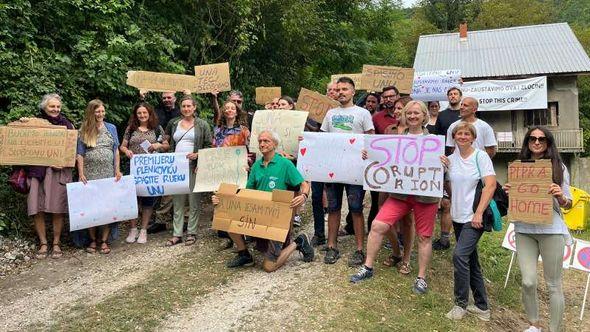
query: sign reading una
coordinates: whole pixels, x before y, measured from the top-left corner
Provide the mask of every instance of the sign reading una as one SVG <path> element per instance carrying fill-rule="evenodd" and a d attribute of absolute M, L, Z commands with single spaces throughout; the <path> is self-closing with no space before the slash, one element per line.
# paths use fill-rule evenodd
<path fill-rule="evenodd" d="M 552 182 L 552 168 L 551 161 L 546 159 L 532 161 L 516 161 L 509 164 L 508 169 L 508 181 L 511 185 L 509 199 L 509 204 L 508 219 L 511 221 L 516 221 L 535 224 L 551 224 L 553 219 L 553 198 L 548 192 L 550 186 Z"/>
<path fill-rule="evenodd" d="M 280 143 L 277 148 L 277 152 L 285 152 L 294 156 L 297 155 L 297 151 L 299 143 L 298 138 L 302 133 L 308 116 L 308 112 L 292 110 L 259 110 L 254 113 L 249 147 L 251 152 L 259 152 L 258 145 L 258 134 L 264 130 L 270 130 L 275 132 L 280 138 Z"/>
<path fill-rule="evenodd" d="M 408 94 L 412 92 L 414 73 L 414 69 L 410 68 L 393 67 L 383 66 L 363 65 L 361 86 L 357 87 L 357 89 L 363 89 L 369 91 L 382 91 L 383 88 L 389 86 L 394 86 L 402 93 Z"/>
<path fill-rule="evenodd" d="M 195 182 L 194 192 L 212 192 L 217 191 L 221 183 L 233 184 L 241 188 L 245 188 L 248 175 L 246 170 L 247 164 L 247 150 L 245 146 L 238 146 L 234 147 L 225 147 L 204 149 L 200 149 L 198 153 L 198 159 L 197 172 Z"/>
<path fill-rule="evenodd" d="M 200 93 L 208 93 L 216 91 L 230 91 L 231 89 L 229 68 L 229 64 L 227 62 L 223 63 L 195 66 L 196 88 L 191 92 Z"/>
<path fill-rule="evenodd" d="M 259 105 L 264 105 L 271 102 L 273 99 L 282 97 L 281 96 L 281 87 L 256 87 L 255 91 L 255 95 L 256 103 Z"/>
<path fill-rule="evenodd" d="M 444 170 L 439 157 L 444 154 L 444 136 L 436 136 L 432 135 L 420 136 L 396 135 L 365 135 L 365 148 L 368 154 L 364 171 L 364 188 L 375 191 L 436 197 L 442 197 L 443 189 L 443 176 Z"/>
<path fill-rule="evenodd" d="M 141 90 L 153 91 L 157 92 L 180 91 L 189 90 L 193 93 L 197 87 L 197 80 L 194 76 L 188 75 L 165 73 L 145 71 L 127 71 L 127 85 L 135 87 Z"/>
<path fill-rule="evenodd" d="M 189 161 L 186 157 L 186 153 L 159 153 L 157 154 L 137 154 L 132 157 L 130 164 L 130 172 L 135 178 L 135 182 L 137 190 L 137 196 L 159 196 L 181 194 L 186 194 L 190 193 L 189 182 Z"/>

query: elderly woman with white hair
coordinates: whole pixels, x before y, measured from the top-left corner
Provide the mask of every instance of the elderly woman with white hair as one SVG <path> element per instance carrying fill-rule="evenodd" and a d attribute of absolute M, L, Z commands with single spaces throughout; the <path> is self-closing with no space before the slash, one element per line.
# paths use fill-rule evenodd
<path fill-rule="evenodd" d="M 33 217 L 35 229 L 40 241 L 39 248 L 36 255 L 38 259 L 46 258 L 49 253 L 49 247 L 46 233 L 45 218 L 45 214 L 52 214 L 53 233 L 52 252 L 51 257 L 55 259 L 59 258 L 63 255 L 60 245 L 60 238 L 64 222 L 64 216 L 68 211 L 66 191 L 66 184 L 72 182 L 72 168 L 54 165 L 49 167 L 41 166 L 33 166 L 27 167 L 27 174 L 30 190 L 27 199 L 27 209 L 28 215 Z M 75 129 L 72 124 L 61 112 L 62 100 L 58 94 L 53 93 L 44 95 L 39 105 L 39 112 L 37 117 L 44 119 L 55 125 L 64 126 L 70 129 Z M 22 118 L 21 121 L 26 122 L 29 118 Z"/>
<path fill-rule="evenodd" d="M 253 165 L 245 188 L 271 192 L 275 189 L 286 190 L 288 186 L 293 187 L 300 186 L 299 195 L 295 196 L 291 202 L 290 207 L 295 208 L 301 206 L 309 196 L 310 186 L 303 178 L 291 161 L 277 153 L 276 149 L 280 142 L 278 135 L 272 131 L 264 130 L 258 136 L 259 149 L 262 155 Z M 284 242 L 256 238 L 256 246 L 258 250 L 264 253 L 264 259 L 262 265 L 263 271 L 272 272 L 283 266 L 292 253 L 296 250 L 302 252 L 304 262 L 311 262 L 314 257 L 314 251 L 306 234 L 300 234 L 292 243 L 289 234 Z M 234 268 L 244 266 L 252 266 L 254 261 L 241 234 L 229 233 L 231 238 L 237 246 L 238 252 L 237 256 L 226 264 L 229 268 Z M 218 197 L 212 196 L 213 204 L 217 205 L 219 201 Z"/>

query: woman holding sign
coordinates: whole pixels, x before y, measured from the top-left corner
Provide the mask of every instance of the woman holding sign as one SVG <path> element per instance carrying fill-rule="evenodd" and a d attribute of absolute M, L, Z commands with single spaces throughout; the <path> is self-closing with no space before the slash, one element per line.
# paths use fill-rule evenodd
<path fill-rule="evenodd" d="M 129 122 L 128 126 L 125 131 L 120 149 L 130 160 L 135 154 L 141 154 L 167 151 L 169 147 L 168 138 L 163 129 L 158 123 L 158 119 L 151 105 L 144 102 L 140 102 L 134 106 Z M 147 242 L 147 227 L 152 214 L 155 201 L 155 197 L 138 197 L 138 205 L 141 206 L 141 229 L 138 235 L 137 230 L 137 222 L 135 219 L 131 221 L 130 231 L 126 239 L 127 244 L 135 242 L 142 244 Z"/>
<path fill-rule="evenodd" d="M 186 194 L 173 195 L 174 214 L 173 221 L 173 237 L 167 241 L 166 246 L 173 246 L 182 242 L 183 229 L 185 210 L 185 204 L 188 199 L 189 205 L 189 213 L 187 233 L 185 244 L 190 246 L 196 242 L 196 234 L 200 211 L 200 193 L 193 193 L 192 190 L 194 188 L 196 165 L 199 149 L 211 147 L 211 131 L 207 122 L 195 116 L 196 108 L 196 101 L 189 95 L 185 95 L 181 100 L 181 116 L 170 121 L 166 129 L 166 133 L 171 139 L 170 150 L 179 153 L 186 153 L 186 158 L 191 161 L 191 170 L 189 180 L 191 193 Z"/>
<path fill-rule="evenodd" d="M 456 143 L 457 148 L 453 154 L 448 157 L 448 180 L 452 189 L 451 204 L 451 214 L 456 242 L 456 246 L 453 254 L 454 274 L 454 290 L 455 306 L 447 313 L 446 318 L 457 320 L 464 318 L 465 314 L 470 313 L 482 320 L 489 321 L 490 314 L 484 280 L 478 258 L 477 245 L 484 231 L 483 224 L 483 214 L 489 204 L 496 188 L 496 177 L 492 162 L 487 153 L 473 147 L 472 144 L 477 137 L 476 129 L 471 123 L 461 122 L 452 129 L 452 136 Z M 482 194 L 476 210 L 473 211 L 477 185 L 481 180 L 483 184 Z M 473 294 L 474 305 L 468 305 L 470 287 Z"/>
<path fill-rule="evenodd" d="M 52 253 L 51 258 L 59 258 L 63 255 L 60 245 L 60 238 L 64 220 L 64 216 L 68 211 L 66 189 L 66 184 L 72 181 L 72 168 L 53 166 L 49 167 L 41 166 L 31 166 L 27 168 L 28 182 L 30 186 L 29 193 L 27 197 L 28 215 L 33 217 L 36 232 L 39 238 L 40 245 L 36 255 L 38 259 L 46 258 L 48 254 L 48 244 L 45 223 L 45 213 L 52 213 L 53 235 Z M 75 129 L 72 124 L 61 112 L 61 97 L 56 94 L 48 94 L 44 95 L 39 105 L 39 112 L 38 117 L 47 120 L 53 125 L 65 126 L 69 129 Z M 28 118 L 24 118 L 20 120 L 26 122 Z"/>
<path fill-rule="evenodd" d="M 115 177 L 115 182 L 121 178 L 120 166 L 119 143 L 116 127 L 112 124 L 104 121 L 105 115 L 105 108 L 103 102 L 96 98 L 88 103 L 85 112 L 83 121 L 79 133 L 77 151 L 77 161 L 79 180 L 86 184 L 88 180 L 94 180 Z M 100 238 L 101 243 L 100 248 L 100 254 L 107 254 L 111 251 L 108 243 L 109 231 L 113 232 L 113 238 L 116 238 L 118 230 L 116 222 L 111 224 L 102 226 Z M 93 254 L 97 249 L 97 240 L 96 227 L 92 227 L 88 229 L 91 241 L 86 251 Z"/>
<path fill-rule="evenodd" d="M 542 258 L 544 276 L 550 296 L 550 331 L 560 331 L 562 327 L 564 308 L 564 297 L 562 287 L 562 281 L 563 257 L 565 245 L 571 245 L 573 241 L 565 224 L 560 208 L 571 208 L 572 200 L 569 184 L 569 173 L 560 156 L 552 133 L 544 127 L 537 127 L 530 128 L 525 135 L 522 148 L 518 159 L 527 160 L 550 159 L 552 166 L 552 175 L 553 183 L 547 188 L 542 188 L 553 196 L 553 218 L 551 224 L 534 224 L 519 222 L 515 222 L 516 242 L 516 251 L 522 276 L 522 301 L 531 326 L 526 331 L 532 332 L 539 331 L 539 310 L 537 290 L 537 265 L 539 254 Z M 509 193 L 511 186 L 507 183 L 504 187 L 505 191 Z"/>

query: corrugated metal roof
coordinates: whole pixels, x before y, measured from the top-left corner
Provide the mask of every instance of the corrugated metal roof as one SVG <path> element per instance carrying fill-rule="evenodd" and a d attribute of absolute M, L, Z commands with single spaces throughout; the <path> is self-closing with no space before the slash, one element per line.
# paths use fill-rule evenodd
<path fill-rule="evenodd" d="M 453 69 L 461 69 L 463 78 L 471 78 L 513 76 L 565 73 L 590 73 L 590 59 L 567 23 L 515 27 L 511 28 L 489 30 L 469 31 L 465 42 L 460 42 L 459 33 L 452 33 L 420 36 L 415 59 L 414 66 L 416 71 L 423 71 Z"/>

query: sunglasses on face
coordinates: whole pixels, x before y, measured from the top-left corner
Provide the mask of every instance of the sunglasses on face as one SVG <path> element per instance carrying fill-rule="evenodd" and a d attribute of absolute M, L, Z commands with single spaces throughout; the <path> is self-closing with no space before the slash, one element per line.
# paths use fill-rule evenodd
<path fill-rule="evenodd" d="M 547 143 L 547 138 L 543 136 L 544 137 L 529 136 L 528 138 L 528 142 L 530 143 L 534 143 L 538 141 L 538 142 L 542 144 Z"/>

